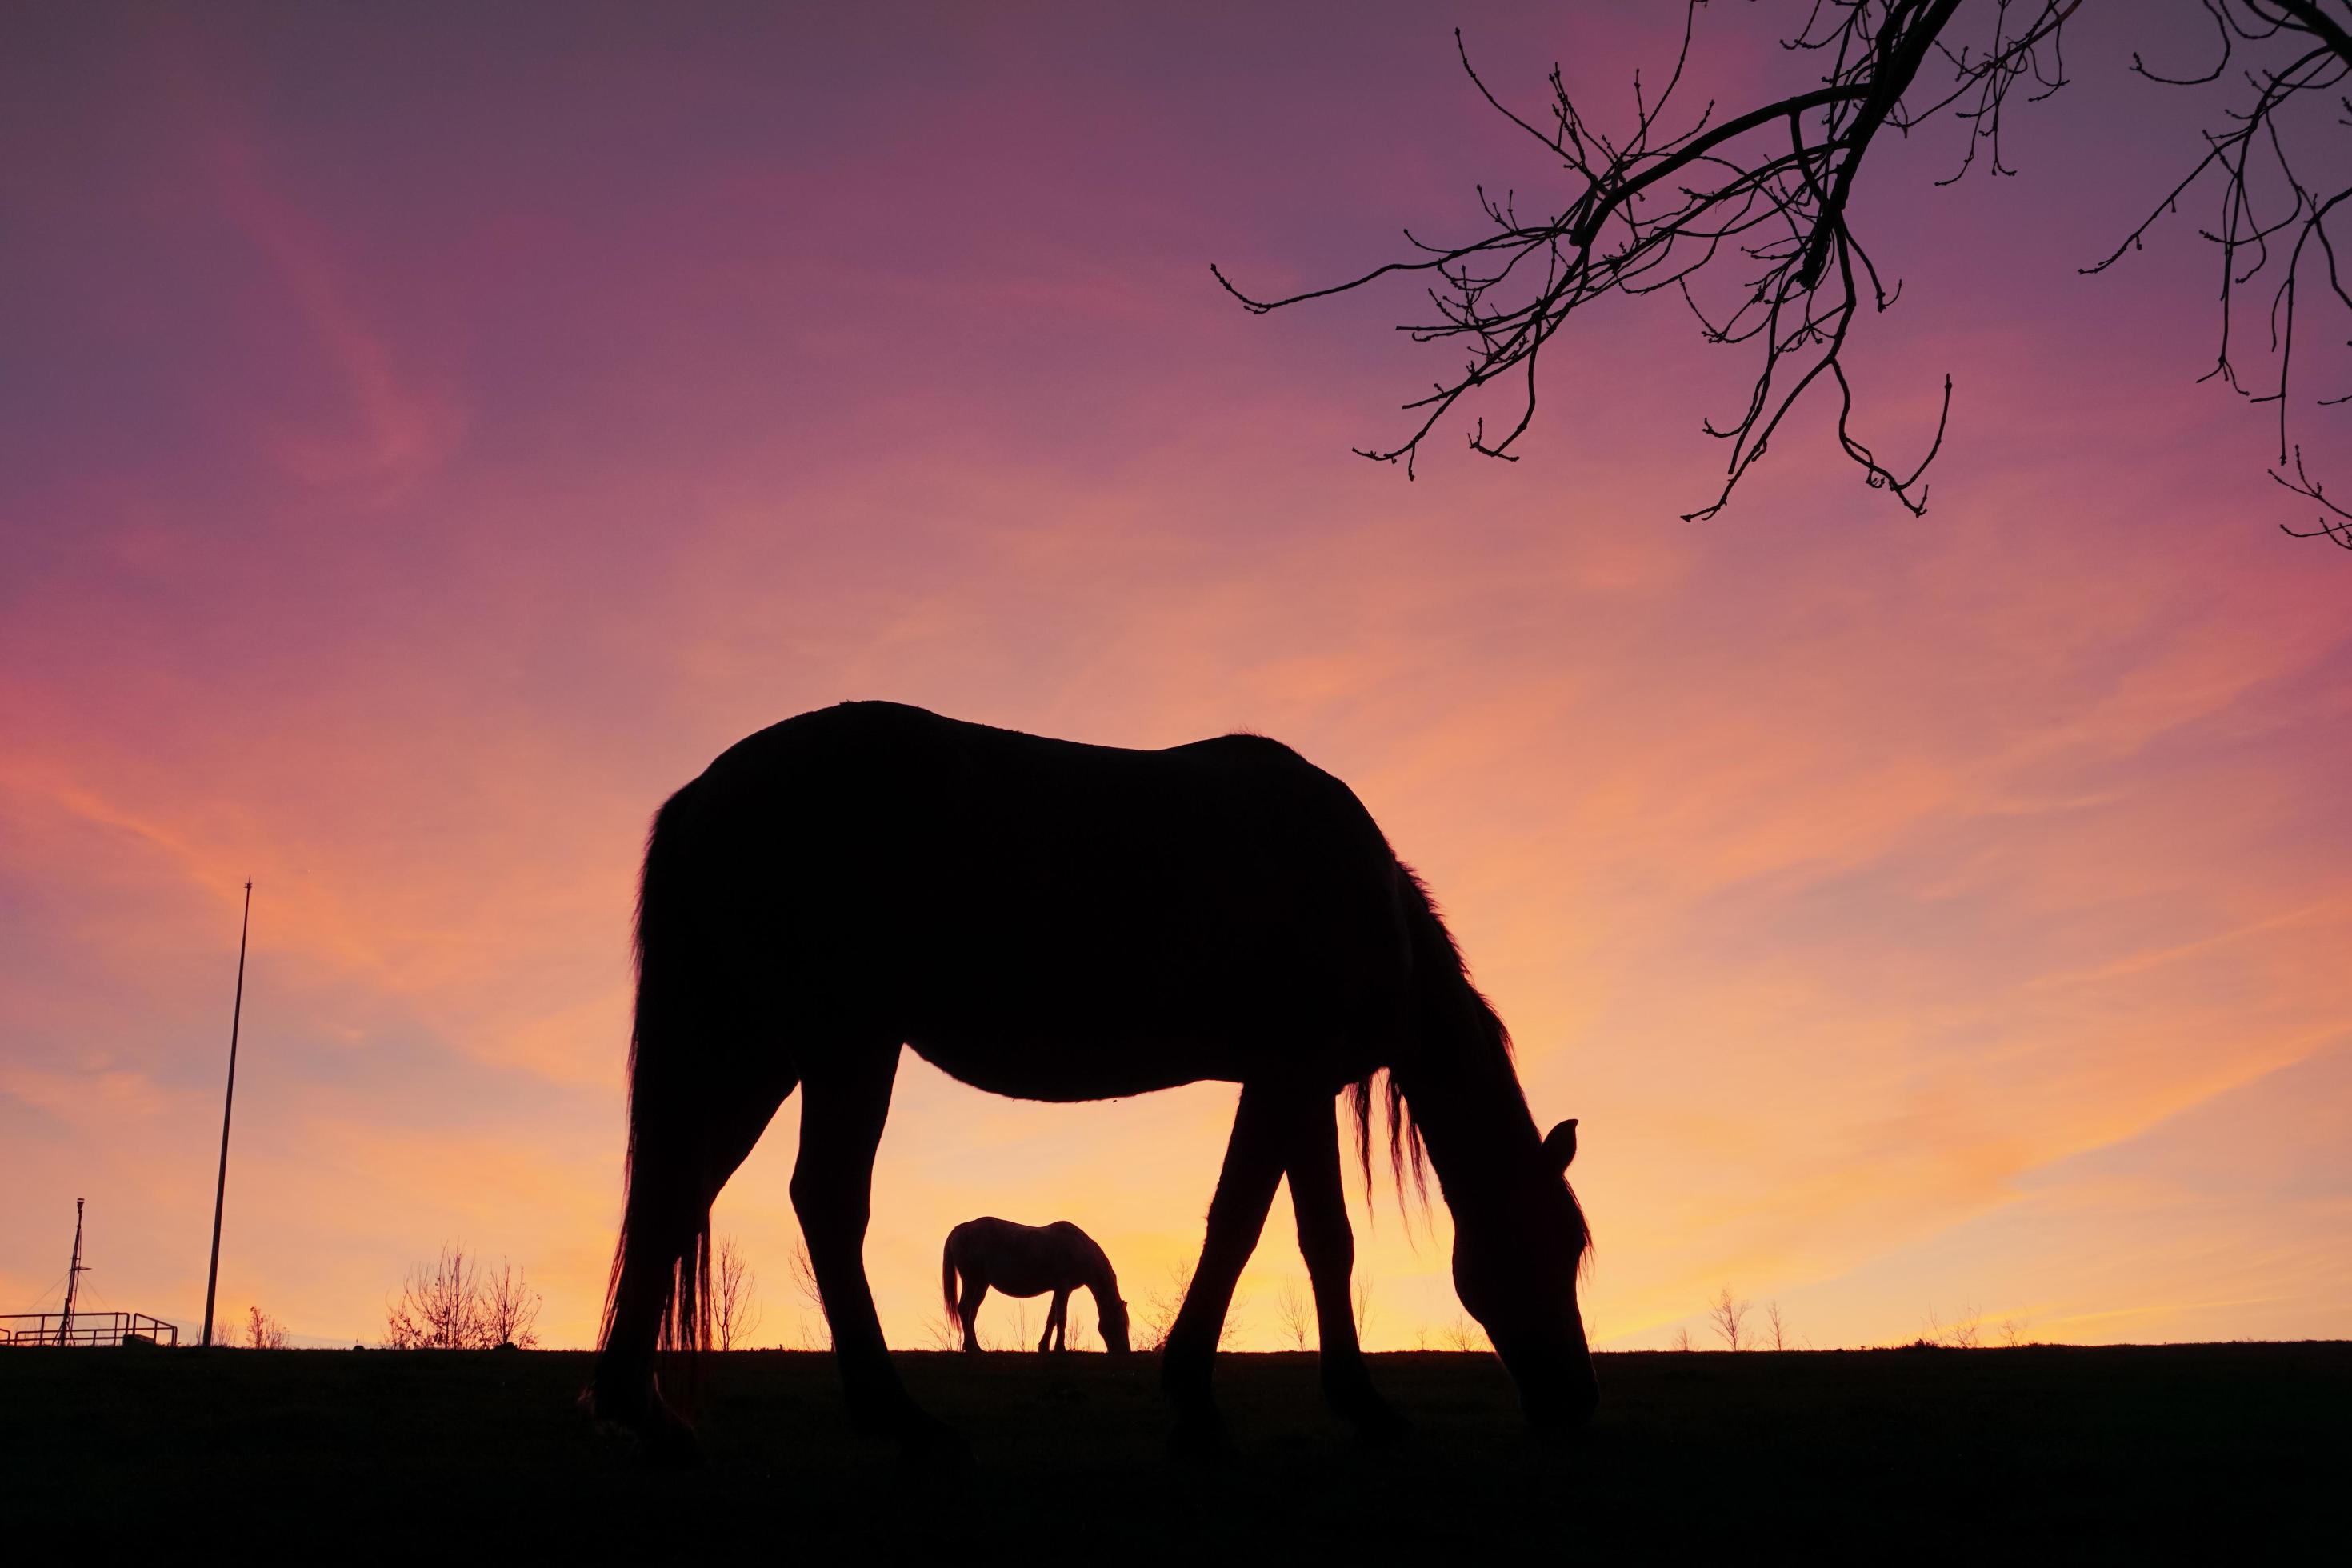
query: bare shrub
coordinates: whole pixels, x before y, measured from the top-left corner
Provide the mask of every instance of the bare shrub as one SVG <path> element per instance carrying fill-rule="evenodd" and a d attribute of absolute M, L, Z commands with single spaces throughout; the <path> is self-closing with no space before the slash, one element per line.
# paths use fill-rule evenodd
<path fill-rule="evenodd" d="M 1371 1282 L 1369 1277 L 1360 1273 L 1352 1282 L 1350 1294 L 1351 1314 L 1360 1344 L 1367 1339 L 1369 1323 L 1372 1316 Z"/>
<path fill-rule="evenodd" d="M 1671 1349 L 1681 1352 L 1692 1352 L 1695 1348 L 1690 1331 L 1687 1326 L 1677 1327 L 1674 1339 L 1671 1342 Z"/>
<path fill-rule="evenodd" d="M 1776 1352 L 1784 1352 L 1791 1348 L 1780 1309 L 1776 1299 L 1767 1304 L 1765 1338 L 1770 1349 Z"/>
<path fill-rule="evenodd" d="M 287 1332 L 282 1323 L 267 1314 L 257 1305 L 248 1308 L 246 1338 L 247 1346 L 254 1349 L 280 1350 L 287 1347 Z"/>
<path fill-rule="evenodd" d="M 1483 1352 L 1488 1348 L 1486 1336 L 1481 1329 L 1468 1319 L 1465 1313 L 1458 1310 L 1452 1320 L 1439 1332 L 1440 1348 L 1457 1352 Z"/>
<path fill-rule="evenodd" d="M 1146 1302 L 1140 1319 L 1142 1331 L 1135 1343 L 1149 1352 L 1164 1349 L 1168 1336 L 1175 1326 L 1192 1283 L 1193 1268 L 1189 1262 L 1170 1267 L 1165 1286 L 1153 1291 Z M 1220 1350 L 1231 1348 L 1243 1332 L 1245 1321 L 1241 1314 L 1249 1299 L 1236 1295 L 1229 1305 L 1218 1334 L 1217 1345 Z"/>
<path fill-rule="evenodd" d="M 1171 1266 L 1166 1284 L 1151 1292 L 1146 1301 L 1142 1314 L 1142 1332 L 1139 1342 L 1145 1350 L 1157 1351 L 1164 1348 L 1168 1336 L 1173 1328 L 1191 1282 L 1192 1266 L 1188 1263 Z"/>
<path fill-rule="evenodd" d="M 1725 1284 L 1708 1306 L 1708 1317 L 1714 1331 L 1725 1342 L 1727 1349 L 1736 1352 L 1741 1349 L 1747 1314 L 1750 1304 L 1736 1299 L 1730 1288 Z"/>
<path fill-rule="evenodd" d="M 398 1297 L 388 1305 L 385 1347 L 394 1349 L 487 1349 L 507 1344 L 531 1349 L 537 1342 L 533 1327 L 543 1299 L 529 1287 L 524 1271 L 502 1260 L 496 1272 L 487 1278 L 458 1244 L 444 1247 L 436 1263 L 414 1267 Z"/>
<path fill-rule="evenodd" d="M 479 1292 L 475 1266 L 458 1247 L 444 1247 L 436 1264 L 413 1268 L 399 1297 L 388 1308 L 386 1346 L 394 1349 L 457 1349 L 474 1347 Z"/>

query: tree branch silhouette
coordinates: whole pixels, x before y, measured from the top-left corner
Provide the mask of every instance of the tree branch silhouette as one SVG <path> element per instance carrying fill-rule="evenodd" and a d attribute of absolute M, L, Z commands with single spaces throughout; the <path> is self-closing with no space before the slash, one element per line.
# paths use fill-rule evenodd
<path fill-rule="evenodd" d="M 1822 85 L 1720 120 L 1712 100 L 1692 116 L 1668 119 L 1689 61 L 1700 0 L 1688 0 L 1680 46 L 1663 89 L 1652 95 L 1634 73 L 1633 129 L 1614 138 L 1574 98 L 1555 64 L 1544 112 L 1523 116 L 1495 92 L 1455 32 L 1460 64 L 1485 103 L 1555 157 L 1570 178 L 1570 199 L 1541 217 L 1522 218 L 1514 195 L 1475 187 L 1488 232 L 1437 244 L 1404 231 L 1413 254 L 1337 283 L 1274 300 L 1252 297 L 1213 265 L 1216 281 L 1255 314 L 1352 291 L 1398 274 L 1421 277 L 1434 317 L 1399 326 L 1415 341 L 1463 348 L 1461 370 L 1402 405 L 1415 419 L 1397 444 L 1355 448 L 1362 457 L 1414 469 L 1424 441 L 1474 393 L 1500 381 L 1515 387 L 1516 416 L 1498 436 L 1476 415 L 1466 440 L 1472 451 L 1507 461 L 1534 420 L 1544 355 L 1578 312 L 1609 297 L 1677 293 L 1710 343 L 1748 348 L 1760 363 L 1738 417 L 1701 426 L 1729 446 L 1721 488 L 1685 521 L 1720 513 L 1799 401 L 1819 384 L 1835 387 L 1837 443 L 1844 457 L 1914 516 L 1925 513 L 1927 474 L 1948 430 L 1952 385 L 1946 375 L 1937 419 L 1916 464 L 1895 464 L 1860 437 L 1843 351 L 1864 304 L 1881 313 L 1897 300 L 1849 222 L 1851 198 L 1869 152 L 1890 129 L 1904 137 L 1947 110 L 1968 130 L 1956 181 L 1979 163 L 2009 174 L 2000 142 L 2005 111 L 2020 85 L 2035 102 L 2066 84 L 2062 34 L 2079 0 L 1811 0 L 1803 27 L 1782 46 L 1819 58 Z M 2352 312 L 2326 223 L 2352 193 L 2315 191 L 2302 179 L 2277 125 L 2282 110 L 2305 95 L 2331 93 L 2352 69 L 2352 36 L 2323 0 L 2198 0 L 2217 21 L 2223 60 L 2203 78 L 2168 79 L 2133 64 L 2154 80 L 2215 80 L 2236 46 L 2298 34 L 2309 47 L 2284 70 L 2248 72 L 2257 96 L 2224 132 L 2207 132 L 2208 154 L 2116 252 L 2084 272 L 2105 271 L 2211 169 L 2225 181 L 2220 230 L 2200 232 L 2222 247 L 2224 342 L 2216 374 L 2250 397 L 2280 401 L 2281 456 L 2270 477 L 2326 509 L 2317 529 L 2286 531 L 2352 546 L 2352 512 L 2325 495 L 2288 437 L 2287 392 L 2305 262 L 2332 302 Z M 2248 391 L 2229 357 L 2229 325 L 2241 289 L 2272 262 L 2273 237 L 2295 235 L 2268 312 L 2278 375 L 2267 391 Z M 2287 187 L 2284 215 L 2257 217 L 2257 153 Z M 1976 42 L 1957 41 L 1962 12 L 1987 21 Z"/>
<path fill-rule="evenodd" d="M 2096 275 L 2143 247 L 2144 237 L 2165 217 L 2177 214 L 2181 197 L 2218 173 L 2221 209 L 2215 226 L 2197 233 L 2220 249 L 2221 334 L 2214 366 L 2199 380 L 2218 380 L 2250 401 L 2277 405 L 2278 456 L 2267 473 L 2275 483 L 2323 508 L 2315 528 L 2280 527 L 2292 537 L 2326 539 L 2352 550 L 2352 511 L 2326 496 L 2323 483 L 2310 475 L 2290 425 L 2300 286 L 2307 259 L 2319 258 L 2320 306 L 2331 302 L 2352 323 L 2352 301 L 2326 223 L 2352 201 L 2352 179 L 2332 191 L 2305 181 L 2294 136 L 2281 132 L 2280 118 L 2301 100 L 2333 100 L 2342 125 L 2352 126 L 2352 99 L 2340 90 L 2352 72 L 2352 33 L 2314 0 L 2198 0 L 2215 23 L 2220 56 L 2205 72 L 2191 76 L 2160 75 L 2135 53 L 2131 69 L 2153 81 L 2173 86 L 2214 82 L 2229 71 L 2241 47 L 2294 35 L 2309 43 L 2283 70 L 2256 68 L 2241 73 L 2254 94 L 2246 109 L 2227 110 L 2228 128 L 2203 132 L 2209 151 L 2111 254 L 2083 271 Z M 2266 300 L 2253 300 L 2265 319 L 2276 374 L 2251 386 L 2242 380 L 2232 354 L 2233 332 L 2249 285 L 2273 276 L 2272 265 L 2282 247 L 2286 256 Z M 2321 408 L 2352 403 L 2349 391 L 2313 400 Z"/>

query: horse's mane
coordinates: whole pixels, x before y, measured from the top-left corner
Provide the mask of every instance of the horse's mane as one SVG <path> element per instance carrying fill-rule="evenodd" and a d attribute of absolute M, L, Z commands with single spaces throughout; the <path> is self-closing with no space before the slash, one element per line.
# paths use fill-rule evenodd
<path fill-rule="evenodd" d="M 1507 1029 L 1486 998 L 1470 983 L 1466 963 L 1425 882 L 1408 865 L 1397 862 L 1397 885 L 1413 970 L 1408 1026 L 1420 1045 L 1434 1045 L 1433 1037 L 1458 1033 L 1444 1026 L 1444 1014 L 1457 1005 L 1460 994 L 1466 991 L 1507 1060 L 1512 1048 Z M 1408 1175 L 1417 1209 L 1426 1213 L 1427 1163 L 1424 1141 L 1406 1102 L 1400 1075 L 1392 1068 L 1367 1075 L 1351 1087 L 1349 1101 L 1368 1206 L 1370 1201 L 1376 1099 L 1385 1101 L 1389 1163 L 1401 1206 L 1404 1205 Z"/>
<path fill-rule="evenodd" d="M 1490 1050 L 1508 1073 L 1515 1053 L 1509 1032 L 1493 1005 L 1472 982 L 1466 962 L 1426 884 L 1411 867 L 1398 861 L 1398 889 L 1409 931 L 1413 969 L 1412 1025 L 1424 1047 L 1442 1040 L 1446 1047 Z M 1410 1174 L 1416 1208 L 1427 1215 L 1427 1163 L 1424 1142 L 1405 1099 L 1402 1082 L 1391 1067 L 1377 1097 L 1385 1100 L 1389 1163 L 1402 1208 Z M 1350 1086 L 1349 1101 L 1369 1211 L 1370 1207 L 1375 1080 L 1384 1075 L 1375 1071 Z M 1572 1188 L 1562 1177 L 1578 1226 L 1580 1265 L 1590 1266 L 1592 1234 Z"/>

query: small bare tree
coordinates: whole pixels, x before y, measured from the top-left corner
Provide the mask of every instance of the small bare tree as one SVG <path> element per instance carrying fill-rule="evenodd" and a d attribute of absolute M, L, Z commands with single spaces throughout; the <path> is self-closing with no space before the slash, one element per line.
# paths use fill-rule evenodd
<path fill-rule="evenodd" d="M 1360 1344 L 1368 1339 L 1368 1327 L 1372 1316 L 1372 1282 L 1368 1275 L 1359 1273 L 1352 1281 L 1350 1296 L 1351 1314 Z"/>
<path fill-rule="evenodd" d="M 496 1271 L 485 1275 L 480 1293 L 478 1340 L 488 1348 L 512 1346 L 520 1350 L 537 1347 L 535 1323 L 544 1300 L 541 1295 L 530 1287 L 524 1271 L 502 1259 Z"/>
<path fill-rule="evenodd" d="M 1708 1307 L 1708 1317 L 1715 1332 L 1723 1339 L 1728 1350 L 1736 1352 L 1741 1350 L 1745 1321 L 1750 1306 L 1748 1302 L 1736 1299 L 1730 1288 L 1727 1285 L 1721 1288 Z"/>
<path fill-rule="evenodd" d="M 279 1350 L 286 1348 L 287 1334 L 282 1323 L 267 1314 L 257 1305 L 248 1308 L 246 1342 L 251 1349 Z"/>
<path fill-rule="evenodd" d="M 1776 1299 L 1768 1303 L 1766 1310 L 1766 1327 L 1769 1348 L 1776 1352 L 1785 1352 L 1790 1348 L 1780 1308 Z"/>
<path fill-rule="evenodd" d="M 1286 1279 L 1276 1295 L 1276 1313 L 1283 1335 L 1289 1340 L 1294 1350 L 1303 1352 L 1307 1348 L 1308 1331 L 1315 1321 L 1313 1304 L 1309 1297 L 1295 1279 Z"/>
<path fill-rule="evenodd" d="M 806 1310 L 823 1329 L 821 1336 L 803 1322 L 800 1335 L 804 1348 L 830 1349 L 832 1341 L 822 1289 L 804 1242 L 796 1242 L 791 1259 L 792 1279 L 795 1293 Z"/>
<path fill-rule="evenodd" d="M 712 1296 L 714 1336 L 721 1352 L 749 1347 L 751 1335 L 761 1316 L 754 1300 L 756 1276 L 746 1262 L 733 1237 L 720 1239 L 715 1258 Z"/>
<path fill-rule="evenodd" d="M 2012 1316 L 2002 1319 L 1999 1327 L 2001 1342 L 2005 1348 L 2014 1349 L 2022 1347 L 2027 1325 L 2023 1320 Z"/>
<path fill-rule="evenodd" d="M 1695 1349 L 1690 1331 L 1687 1326 L 1679 1326 L 1671 1343 L 1671 1348 L 1676 1351 L 1688 1352 Z"/>

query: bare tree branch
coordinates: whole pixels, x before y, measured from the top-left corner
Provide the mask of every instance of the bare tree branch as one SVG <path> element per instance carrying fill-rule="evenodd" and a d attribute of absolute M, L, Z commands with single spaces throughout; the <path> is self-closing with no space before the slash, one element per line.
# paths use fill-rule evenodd
<path fill-rule="evenodd" d="M 2036 20 L 1982 52 L 1949 49 L 1941 37 L 1965 0 L 1822 0 L 1790 47 L 1820 53 L 1826 64 L 1822 85 L 1711 125 L 1712 103 L 1678 132 L 1662 129 L 1688 61 L 1699 0 L 1689 0 L 1680 49 L 1664 89 L 1651 97 L 1636 77 L 1633 131 L 1614 141 L 1585 116 L 1555 65 L 1545 129 L 1504 105 L 1455 38 L 1465 70 L 1487 104 L 1543 145 L 1572 178 L 1573 198 L 1545 218 L 1523 221 L 1512 198 L 1476 192 L 1492 233 L 1440 246 L 1405 237 L 1424 256 L 1386 265 L 1339 284 L 1268 301 L 1251 298 L 1213 267 L 1219 282 L 1255 313 L 1360 288 L 1394 272 L 1435 274 L 1427 294 L 1436 319 L 1401 327 L 1420 342 L 1461 342 L 1469 350 L 1461 372 L 1403 406 L 1420 418 L 1399 445 L 1358 450 L 1413 470 L 1423 440 L 1471 393 L 1507 375 L 1519 385 L 1517 415 L 1506 432 L 1491 437 L 1481 416 L 1468 437 L 1472 450 L 1507 461 L 1535 416 L 1541 353 L 1577 312 L 1609 295 L 1678 292 L 1712 343 L 1753 345 L 1763 363 L 1738 419 L 1702 426 L 1729 445 L 1724 484 L 1713 500 L 1685 516 L 1702 519 L 1721 510 L 1803 393 L 1825 377 L 1839 387 L 1838 443 L 1872 487 L 1887 490 L 1915 515 L 1926 507 L 1925 471 L 1942 444 L 1950 389 L 1924 458 L 1906 469 L 1891 466 L 1852 428 L 1853 392 L 1840 357 L 1863 300 L 1882 311 L 1895 300 L 1851 231 L 1846 212 L 1856 177 L 1872 142 L 1890 126 L 1901 133 L 1969 94 L 1974 137 L 1996 136 L 2009 85 L 2029 72 L 2053 87 L 2056 33 L 2080 0 L 2036 0 Z M 1928 105 L 1906 108 L 1906 99 L 1931 53 L 1953 68 L 1959 86 Z M 1698 291 L 1721 260 L 1736 281 L 1717 307 Z"/>
<path fill-rule="evenodd" d="M 1946 110 L 1968 131 L 1954 181 L 1978 163 L 2008 174 L 2000 138 L 2013 89 L 2039 101 L 2066 84 L 2062 35 L 2082 0 L 1812 0 L 1801 30 L 1783 45 L 1821 60 L 1821 85 L 1717 121 L 1714 102 L 1671 128 L 1667 117 L 1685 72 L 1700 0 L 1688 0 L 1680 46 L 1663 89 L 1652 95 L 1635 74 L 1632 128 L 1612 138 L 1570 94 L 1556 64 L 1543 113 L 1522 114 L 1494 90 L 1455 34 L 1462 68 L 1485 103 L 1556 159 L 1568 178 L 1566 199 L 1541 217 L 1521 218 L 1514 195 L 1475 190 L 1488 232 L 1437 244 L 1404 233 L 1413 253 L 1337 283 L 1275 299 L 1253 298 L 1213 266 L 1215 279 L 1248 310 L 1260 314 L 1407 275 L 1422 278 L 1433 317 L 1399 326 L 1415 341 L 1462 348 L 1461 368 L 1402 406 L 1413 417 L 1398 443 L 1356 449 L 1413 473 L 1423 442 L 1474 394 L 1499 381 L 1515 388 L 1516 414 L 1497 436 L 1475 415 L 1466 438 L 1473 451 L 1507 461 L 1536 416 L 1539 361 L 1574 315 L 1605 297 L 1678 293 L 1710 343 L 1745 347 L 1761 361 L 1738 417 L 1701 426 L 1729 445 L 1722 487 L 1686 520 L 1719 513 L 1807 392 L 1824 382 L 1836 387 L 1835 438 L 1847 459 L 1915 516 L 1926 510 L 1926 477 L 1948 430 L 1953 387 L 1946 376 L 1937 422 L 1916 463 L 1895 464 L 1858 434 L 1844 349 L 1864 304 L 1881 313 L 1896 300 L 1849 223 L 1851 198 L 1869 151 L 1889 129 L 1905 137 Z M 2133 70 L 2174 85 L 2219 80 L 2242 46 L 2282 40 L 2294 51 L 2283 66 L 2245 71 L 2252 99 L 2206 136 L 2207 153 L 2112 254 L 2083 271 L 2105 271 L 2209 176 L 2221 185 L 2217 226 L 2199 232 L 2221 249 L 2222 342 L 2211 374 L 2254 401 L 2278 403 L 2276 483 L 2322 508 L 2315 528 L 2284 531 L 2352 548 L 2352 511 L 2323 492 L 2291 434 L 2298 334 L 2310 331 L 2308 291 L 2330 315 L 2352 316 L 2330 221 L 2352 205 L 2352 184 L 2311 184 L 2291 148 L 2324 146 L 2343 169 L 2341 136 L 2320 137 L 2352 123 L 2352 101 L 2339 91 L 2352 68 L 2352 28 L 2336 16 L 2342 0 L 2197 0 L 2215 22 L 2221 58 L 2200 75 L 2162 75 L 2134 56 Z M 2232 329 L 2247 285 L 2266 273 L 2275 281 L 2263 306 L 2276 374 L 2249 387 L 2231 356 Z M 2282 130 L 2291 109 L 2325 100 L 2342 110 L 2335 128 Z M 2352 405 L 2350 389 L 2309 400 L 2322 409 Z M 1974 42 L 1958 42 L 1962 14 L 1982 20 Z"/>
<path fill-rule="evenodd" d="M 2305 41 L 2284 69 L 2258 68 L 2242 72 L 2252 96 L 2245 109 L 2227 110 L 2228 128 L 2204 132 L 2207 153 L 2111 254 L 2084 270 L 2098 274 L 2143 247 L 2145 237 L 2200 184 L 2219 183 L 2219 213 L 2214 227 L 2197 231 L 2220 252 L 2221 333 L 2214 365 L 2200 380 L 2217 380 L 2253 403 L 2275 403 L 2278 456 L 2267 474 L 2278 485 L 2319 505 L 2323 511 L 2311 530 L 2280 525 L 2291 537 L 2323 538 L 2352 550 L 2352 512 L 2325 495 L 2323 485 L 2309 474 L 2291 427 L 2301 289 L 2308 277 L 2321 289 L 2316 303 L 2352 326 L 2352 294 L 2347 290 L 2328 223 L 2352 197 L 2352 182 L 2332 191 L 2306 181 L 2303 170 L 2310 140 L 2282 132 L 2281 121 L 2314 105 L 2352 116 L 2352 103 L 2340 91 L 2352 70 L 2352 33 L 2311 0 L 2199 0 L 2214 22 L 2221 50 L 2211 68 L 2196 76 L 2159 75 L 2135 54 L 2132 69 L 2167 86 L 2210 82 L 2225 76 L 2242 47 L 2289 36 Z M 2262 310 L 2276 373 L 2250 386 L 2242 380 L 2232 351 L 2240 310 Z M 2246 299 L 2246 286 L 2273 276 L 2267 300 Z M 2310 400 L 2315 407 L 2340 406 L 2352 400 L 2350 391 Z M 2329 184 L 2345 181 L 2341 139 L 2330 150 L 2337 155 Z"/>

